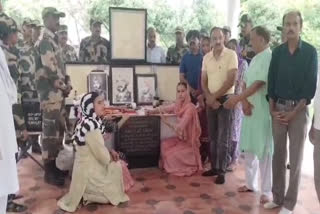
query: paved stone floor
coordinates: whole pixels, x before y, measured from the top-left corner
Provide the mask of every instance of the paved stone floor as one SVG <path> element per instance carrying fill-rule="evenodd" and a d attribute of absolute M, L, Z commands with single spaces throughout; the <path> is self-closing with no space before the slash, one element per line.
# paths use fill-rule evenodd
<path fill-rule="evenodd" d="M 213 178 L 205 178 L 198 175 L 190 177 L 181 177 L 169 176 L 158 169 L 154 168 L 131 170 L 132 174 L 136 181 L 135 185 L 129 192 L 130 202 L 122 204 L 116 207 L 109 205 L 99 205 L 95 204 L 84 207 L 75 213 L 84 214 L 92 213 L 101 214 L 151 214 L 155 213 L 160 214 L 240 214 L 248 213 L 257 214 L 268 214 L 277 213 L 279 210 L 269 211 L 264 210 L 259 204 L 259 193 L 239 193 L 235 190 L 244 183 L 244 173 L 243 166 L 240 164 L 234 172 L 227 174 L 225 185 L 219 186 L 214 184 Z M 25 214 L 53 214 L 57 210 L 56 201 L 68 190 L 67 186 L 63 189 L 61 189 L 45 184 L 43 180 L 43 172 L 31 159 L 26 159 L 19 162 L 19 173 L 21 188 L 21 194 L 25 196 L 19 202 L 26 204 L 29 208 Z M 313 178 L 309 170 L 303 174 L 299 194 L 299 200 L 294 213 L 297 214 L 320 214 L 320 208 L 314 188 Z"/>

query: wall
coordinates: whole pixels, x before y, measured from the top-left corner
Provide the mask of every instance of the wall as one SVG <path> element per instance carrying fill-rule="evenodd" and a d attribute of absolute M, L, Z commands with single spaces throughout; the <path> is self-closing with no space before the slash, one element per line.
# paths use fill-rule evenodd
<path fill-rule="evenodd" d="M 157 76 L 158 94 L 159 92 L 160 99 L 167 101 L 174 101 L 176 97 L 176 86 L 179 81 L 179 66 L 159 65 L 135 65 L 135 74 L 156 74 Z M 66 72 L 70 77 L 73 88 L 67 101 L 68 103 L 72 102 L 73 97 L 74 99 L 75 90 L 77 93 L 79 95 L 87 93 L 88 89 L 87 78 L 89 73 L 94 70 L 103 70 L 109 74 L 109 65 L 101 65 L 79 64 L 66 64 Z"/>

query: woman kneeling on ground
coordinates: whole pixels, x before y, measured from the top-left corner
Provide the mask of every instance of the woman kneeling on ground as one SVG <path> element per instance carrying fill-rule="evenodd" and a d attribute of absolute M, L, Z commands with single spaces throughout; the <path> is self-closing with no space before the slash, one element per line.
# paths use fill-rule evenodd
<path fill-rule="evenodd" d="M 128 201 L 129 199 L 125 193 L 133 184 L 133 180 L 124 162 L 119 159 L 119 155 L 113 149 L 110 153 L 104 145 L 103 135 L 105 131 L 105 127 L 103 124 L 101 119 L 104 113 L 104 98 L 94 91 L 83 96 L 81 100 L 81 104 L 82 117 L 75 129 L 74 138 L 74 142 L 76 145 L 76 152 L 71 184 L 69 192 L 63 198 L 58 201 L 58 206 L 63 210 L 69 212 L 75 212 L 82 199 L 84 205 L 91 203 L 97 203 L 117 205 L 120 203 Z"/>
<path fill-rule="evenodd" d="M 197 110 L 194 104 L 192 104 L 186 83 L 180 82 L 177 86 L 177 96 L 176 101 L 174 104 L 163 107 L 159 107 L 153 110 L 149 110 L 147 114 L 155 114 L 172 113 L 176 114 L 178 122 L 175 126 L 166 121 L 165 117 L 162 117 L 162 121 L 164 122 L 175 131 L 177 137 L 167 139 L 161 142 L 161 154 L 160 167 L 163 167 L 166 172 L 178 176 L 190 176 L 203 169 L 202 166 L 201 158 L 199 149 L 201 144 L 199 139 L 201 134 L 201 129 Z"/>

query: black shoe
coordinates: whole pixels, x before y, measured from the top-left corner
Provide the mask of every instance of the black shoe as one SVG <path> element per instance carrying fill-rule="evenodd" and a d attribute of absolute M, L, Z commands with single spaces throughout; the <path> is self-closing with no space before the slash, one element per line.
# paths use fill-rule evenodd
<path fill-rule="evenodd" d="M 55 161 L 51 161 L 45 164 L 45 172 L 44 179 L 46 183 L 60 187 L 62 187 L 64 185 L 65 181 L 64 176 L 62 179 L 62 177 L 57 170 L 57 169 L 55 165 Z"/>
<path fill-rule="evenodd" d="M 206 171 L 203 173 L 202 172 L 202 176 L 207 177 L 211 176 L 215 176 L 219 175 L 217 171 L 215 170 L 211 170 L 213 169 Z"/>
<path fill-rule="evenodd" d="M 221 174 L 219 175 L 218 176 L 215 181 L 215 184 L 224 184 L 225 182 L 225 176 Z"/>

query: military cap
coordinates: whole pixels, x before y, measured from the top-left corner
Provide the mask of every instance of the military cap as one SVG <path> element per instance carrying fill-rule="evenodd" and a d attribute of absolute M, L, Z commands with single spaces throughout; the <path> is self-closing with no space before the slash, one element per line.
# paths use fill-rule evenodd
<path fill-rule="evenodd" d="M 184 29 L 180 26 L 179 26 L 175 28 L 175 33 L 184 33 Z"/>
<path fill-rule="evenodd" d="M 241 16 L 240 21 L 238 26 L 240 26 L 247 23 L 252 23 L 252 21 L 248 14 L 245 14 Z"/>
<path fill-rule="evenodd" d="M 60 25 L 58 31 L 58 33 L 64 32 L 68 32 L 68 26 L 66 25 Z"/>
<path fill-rule="evenodd" d="M 33 20 L 34 26 L 37 27 L 43 27 L 43 24 L 42 26 L 39 20 Z"/>
<path fill-rule="evenodd" d="M 45 7 L 42 12 L 42 18 L 47 17 L 49 15 L 54 15 L 58 16 L 62 18 L 65 17 L 65 13 L 63 12 L 58 11 L 56 8 L 52 7 Z"/>
<path fill-rule="evenodd" d="M 26 25 L 30 25 L 35 26 L 34 20 L 33 20 L 29 18 L 24 18 L 22 24 L 22 26 Z"/>
<path fill-rule="evenodd" d="M 16 22 L 11 18 L 4 13 L 0 13 L 0 35 L 2 38 L 4 34 L 5 35 L 15 32 L 19 31 L 18 30 L 18 28 Z"/>
<path fill-rule="evenodd" d="M 102 24 L 102 22 L 100 20 L 91 18 L 90 21 L 90 26 L 91 26 L 98 23 L 98 24 Z"/>

